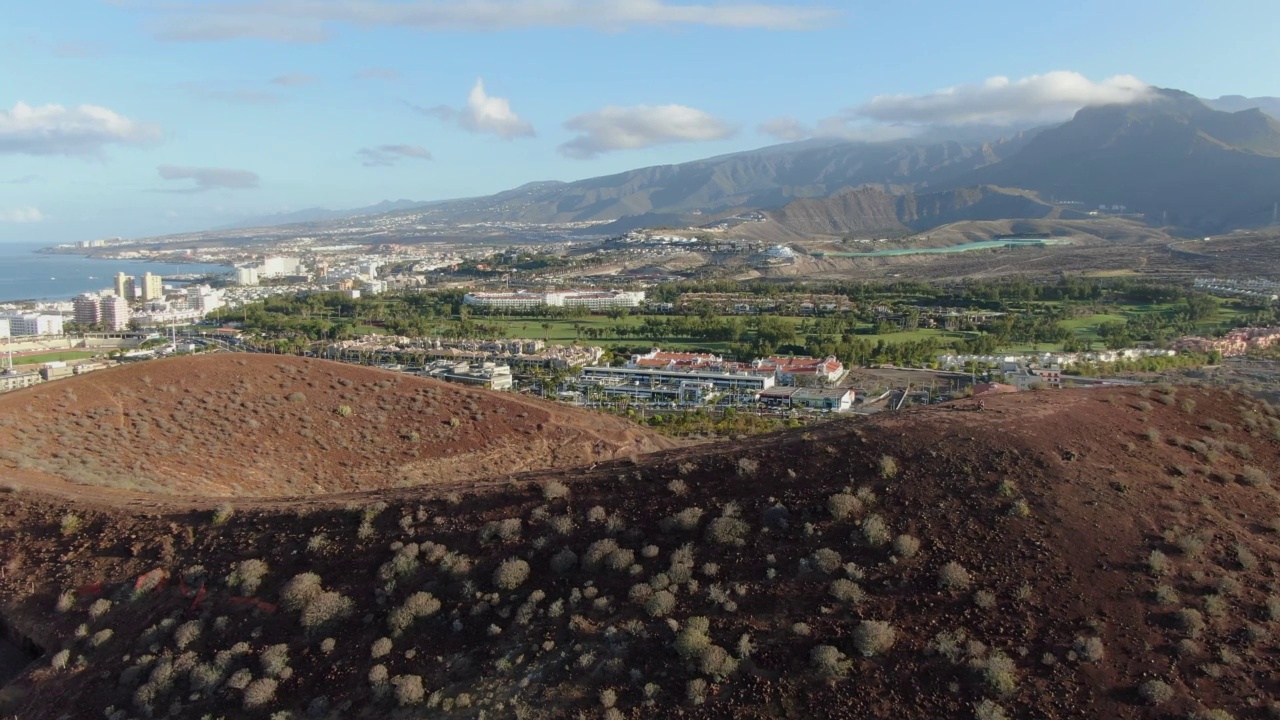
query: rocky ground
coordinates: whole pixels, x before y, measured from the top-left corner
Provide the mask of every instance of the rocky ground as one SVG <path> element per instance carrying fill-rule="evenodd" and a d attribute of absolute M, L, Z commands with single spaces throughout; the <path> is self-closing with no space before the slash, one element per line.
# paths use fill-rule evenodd
<path fill-rule="evenodd" d="M 27 480 L 0 499 L 0 608 L 14 638 L 37 647 L 30 666 L 0 694 L 1 710 L 23 717 L 502 718 L 583 717 L 1105 718 L 1274 718 L 1280 693 L 1280 504 L 1270 478 L 1280 456 L 1280 410 L 1228 391 L 1171 387 L 1035 392 L 990 398 L 983 412 L 966 402 L 577 467 L 373 492 L 213 507 L 208 499 L 135 494 L 70 498 Z"/>

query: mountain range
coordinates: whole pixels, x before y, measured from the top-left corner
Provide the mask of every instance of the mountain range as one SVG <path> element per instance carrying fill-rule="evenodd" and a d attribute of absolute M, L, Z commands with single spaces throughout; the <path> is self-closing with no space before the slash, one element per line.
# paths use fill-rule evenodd
<path fill-rule="evenodd" d="M 1269 224 L 1280 195 L 1280 123 L 1265 111 L 1280 113 L 1280 98 L 1223 97 L 1204 101 L 1182 91 L 1159 89 L 1145 102 L 1084 108 L 1062 125 L 1011 132 L 984 140 L 920 138 L 876 143 L 819 138 L 673 165 L 656 166 L 572 182 L 537 182 L 485 197 L 423 203 L 402 200 L 347 212 L 313 209 L 278 217 L 272 223 L 311 222 L 388 212 L 438 224 L 497 222 L 544 224 L 595 222 L 607 231 L 665 225 L 703 225 L 749 210 L 764 210 L 771 219 L 796 232 L 837 234 L 875 230 L 923 230 L 949 221 L 1048 217 L 1065 209 L 1118 208 L 1151 224 L 1195 234 Z"/>

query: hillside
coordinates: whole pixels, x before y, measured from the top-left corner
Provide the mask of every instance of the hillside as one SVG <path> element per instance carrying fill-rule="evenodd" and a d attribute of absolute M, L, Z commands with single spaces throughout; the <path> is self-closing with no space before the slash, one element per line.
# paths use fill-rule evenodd
<path fill-rule="evenodd" d="M 461 223 L 484 221 L 510 221 L 541 223 L 613 220 L 636 216 L 642 225 L 645 217 L 668 217 L 696 213 L 709 214 L 738 207 L 777 208 L 797 198 L 822 198 L 848 187 L 870 184 L 884 184 L 911 188 L 951 183 L 969 171 L 1011 155 L 1024 145 L 1030 134 L 1020 134 L 993 142 L 909 141 L 878 143 L 812 140 L 674 165 L 657 166 L 568 183 L 535 183 L 489 197 L 446 202 L 410 213 L 428 222 Z"/>
<path fill-rule="evenodd" d="M 1077 200 L 1091 207 L 1099 204 L 1127 206 L 1129 212 L 1145 213 L 1151 222 L 1209 232 L 1269 223 L 1280 192 L 1280 122 L 1256 109 L 1230 113 L 1213 110 L 1194 97 L 1166 89 L 1152 103 L 1082 108 L 1069 123 L 1037 134 L 1018 154 L 992 166 L 975 171 L 964 183 L 978 182 L 1029 189 L 1059 200 Z"/>
<path fill-rule="evenodd" d="M 566 467 L 671 447 L 672 441 L 615 418 L 526 399 L 514 394 L 464 388 L 434 380 L 337 363 L 284 356 L 219 354 L 187 357 L 120 367 L 0 396 L 0 469 L 36 481 L 55 477 L 78 485 L 194 496 L 299 496 L 465 480 L 552 467 Z"/>
<path fill-rule="evenodd" d="M 1168 388 L 1162 391 L 1102 390 L 1023 393 L 989 399 L 986 412 L 939 406 L 567 471 L 292 503 L 260 503 L 213 522 L 207 505 L 155 497 L 140 511 L 125 501 L 77 503 L 30 486 L 4 496 L 0 549 L 9 560 L 0 579 L 0 605 L 10 637 L 40 656 L 0 694 L 1 710 L 32 720 L 62 717 L 267 717 L 764 718 L 1184 718 L 1213 708 L 1230 714 L 1195 717 L 1262 718 L 1280 695 L 1280 602 L 1274 578 L 1280 555 L 1280 505 L 1266 470 L 1280 461 L 1280 411 L 1219 390 Z"/>
<path fill-rule="evenodd" d="M 956 222 L 1010 219 L 1037 219 L 1062 217 L 1063 210 L 1038 198 L 1032 193 L 989 186 L 974 187 L 928 193 L 891 193 L 879 187 L 865 186 L 842 191 L 828 198 L 799 200 L 766 214 L 767 222 L 736 230 L 751 238 L 774 237 L 781 239 L 811 238 L 815 236 L 891 235 L 925 230 Z"/>

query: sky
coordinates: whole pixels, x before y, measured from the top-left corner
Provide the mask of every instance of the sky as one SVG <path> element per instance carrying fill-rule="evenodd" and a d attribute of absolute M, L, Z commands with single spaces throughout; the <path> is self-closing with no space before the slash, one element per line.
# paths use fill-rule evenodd
<path fill-rule="evenodd" d="M 1280 4 L 1270 0 L 1081 0 L 1053 5 L 1020 1 L 704 0 L 60 0 L 0 4 L 0 242 L 60 243 L 114 236 L 137 237 L 204 229 L 250 217 L 311 207 L 354 208 L 392 199 L 432 200 L 488 194 L 538 180 L 572 180 L 717 155 L 821 135 L 873 140 L 903 138 L 940 125 L 1007 125 L 1064 120 L 1086 103 L 1140 102 L 1150 86 L 1179 88 L 1204 97 L 1278 95 Z"/>

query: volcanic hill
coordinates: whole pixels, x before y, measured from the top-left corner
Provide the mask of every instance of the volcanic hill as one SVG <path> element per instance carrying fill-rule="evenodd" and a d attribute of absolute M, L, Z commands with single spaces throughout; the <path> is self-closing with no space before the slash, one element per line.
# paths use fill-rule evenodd
<path fill-rule="evenodd" d="M 0 497 L 0 610 L 9 637 L 32 661 L 0 694 L 0 711 L 24 718 L 609 718 L 1274 718 L 1280 696 L 1280 505 L 1269 472 L 1280 459 L 1280 409 L 1230 392 L 1169 386 L 1022 393 L 917 410 L 493 481 L 448 483 L 305 501 L 265 501 L 217 511 L 156 495 L 142 511 L 120 496 L 78 500 L 25 484 Z M 247 450 L 230 461 L 253 462 Z"/>
<path fill-rule="evenodd" d="M 216 353 L 120 367 L 0 396 L 0 463 L 15 480 L 59 478 L 80 485 L 202 497 L 294 496 L 365 490 L 471 479 L 552 467 L 566 467 L 671 447 L 675 443 L 620 419 L 530 400 L 514 394 L 466 388 L 433 380 L 325 361 L 283 356 Z"/>

